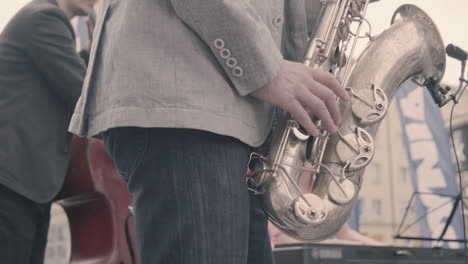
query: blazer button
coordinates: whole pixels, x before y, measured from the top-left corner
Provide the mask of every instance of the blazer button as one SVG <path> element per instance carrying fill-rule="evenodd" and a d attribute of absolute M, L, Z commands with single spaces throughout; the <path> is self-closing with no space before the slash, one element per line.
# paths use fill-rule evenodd
<path fill-rule="evenodd" d="M 275 19 L 274 17 L 272 23 L 274 27 L 278 28 L 281 27 L 283 20 L 284 19 L 280 16 L 276 16 Z"/>
<path fill-rule="evenodd" d="M 220 50 L 220 55 L 223 59 L 227 59 L 230 58 L 231 54 L 231 51 L 229 49 L 225 48 L 224 48 Z"/>
<path fill-rule="evenodd" d="M 241 67 L 237 66 L 233 68 L 232 72 L 234 76 L 239 77 L 243 75 L 243 71 Z"/>
<path fill-rule="evenodd" d="M 219 49 L 223 49 L 225 47 L 225 43 L 223 39 L 219 38 L 218 38 L 214 40 L 214 44 L 215 48 Z"/>
<path fill-rule="evenodd" d="M 231 68 L 234 68 L 237 64 L 237 60 L 235 58 L 231 57 L 226 60 L 226 65 Z"/>

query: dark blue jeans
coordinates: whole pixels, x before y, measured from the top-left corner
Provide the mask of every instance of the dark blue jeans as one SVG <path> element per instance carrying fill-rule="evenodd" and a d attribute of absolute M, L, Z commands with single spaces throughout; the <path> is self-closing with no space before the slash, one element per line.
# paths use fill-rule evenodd
<path fill-rule="evenodd" d="M 16 193 L 4 186 L 0 184 L 0 264 L 40 264 L 44 262 L 44 255 L 47 242 L 47 237 L 49 225 L 51 202 L 43 204 L 36 203 Z"/>
<path fill-rule="evenodd" d="M 127 182 L 133 198 L 137 246 L 141 264 L 271 264 L 273 261 L 267 229 L 267 219 L 260 206 L 259 200 L 248 191 L 245 178 L 250 147 L 236 139 L 207 132 L 188 129 L 156 128 L 139 128 L 130 127 L 112 129 L 104 133 L 103 137 L 108 151 L 114 160 L 119 172 Z"/>

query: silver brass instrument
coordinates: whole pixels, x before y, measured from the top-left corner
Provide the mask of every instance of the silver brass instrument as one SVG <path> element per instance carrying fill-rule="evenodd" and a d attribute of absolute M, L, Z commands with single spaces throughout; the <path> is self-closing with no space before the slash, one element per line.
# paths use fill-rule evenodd
<path fill-rule="evenodd" d="M 386 113 L 391 99 L 399 87 L 405 80 L 412 78 L 422 84 L 428 81 L 439 82 L 443 75 L 445 68 L 444 44 L 434 23 L 424 12 L 414 5 L 404 5 L 398 8 L 393 15 L 391 27 L 372 40 L 354 63 L 347 62 L 346 57 L 351 58 L 358 38 L 367 37 L 371 39 L 370 33 L 360 34 L 361 28 L 366 22 L 364 15 L 370 0 L 323 0 L 318 22 L 310 39 L 308 50 L 305 56 L 304 64 L 313 68 L 333 72 L 350 94 L 351 98 L 348 102 L 340 102 L 342 121 L 336 134 L 329 134 L 324 129 L 320 129 L 320 121 L 315 121 L 321 132 L 317 137 L 309 136 L 289 114 L 285 113 L 274 131 L 269 153 L 266 157 L 253 153 L 250 159 L 256 161 L 252 174 L 248 178 L 250 188 L 260 196 L 265 210 L 271 222 L 284 232 L 294 238 L 306 241 L 316 241 L 325 239 L 337 232 L 347 220 L 354 206 L 361 187 L 364 169 L 372 160 L 375 150 L 373 137 Z M 304 172 L 309 172 L 316 178 L 311 192 L 304 192 L 301 188 L 299 182 Z"/>

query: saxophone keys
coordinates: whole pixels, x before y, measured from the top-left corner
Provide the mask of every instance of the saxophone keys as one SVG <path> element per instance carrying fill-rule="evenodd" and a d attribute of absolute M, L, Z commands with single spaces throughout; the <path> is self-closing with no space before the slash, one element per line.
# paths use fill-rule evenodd
<path fill-rule="evenodd" d="M 384 91 L 372 84 L 365 89 L 354 90 L 351 88 L 347 88 L 348 91 L 350 91 L 353 99 L 351 101 L 351 108 L 353 115 L 359 120 L 359 125 L 366 126 L 374 124 L 382 120 L 385 116 L 387 112 L 389 103 L 388 99 Z"/>
<path fill-rule="evenodd" d="M 309 193 L 302 195 L 295 200 L 293 204 L 293 212 L 296 217 L 302 222 L 306 224 L 319 222 L 325 219 L 326 215 L 326 209 L 325 204 L 321 198 L 316 195 L 312 193 Z"/>
<path fill-rule="evenodd" d="M 334 201 L 335 203 L 340 204 L 345 204 L 350 202 L 354 197 L 356 193 L 356 188 L 355 184 L 351 181 L 347 179 L 339 181 L 331 181 L 329 185 L 328 192 L 330 199 Z"/>
<path fill-rule="evenodd" d="M 345 164 L 347 164 L 347 171 L 355 171 L 361 169 L 365 167 L 371 162 L 373 157 L 375 153 L 375 147 L 373 139 L 371 135 L 367 131 L 360 127 L 356 127 L 355 133 L 348 134 L 343 136 L 339 133 L 340 139 L 336 146 L 336 152 L 340 160 Z"/>
<path fill-rule="evenodd" d="M 296 139 L 298 139 L 300 141 L 307 141 L 309 138 L 310 137 L 305 130 L 301 127 L 292 127 L 292 132 Z"/>

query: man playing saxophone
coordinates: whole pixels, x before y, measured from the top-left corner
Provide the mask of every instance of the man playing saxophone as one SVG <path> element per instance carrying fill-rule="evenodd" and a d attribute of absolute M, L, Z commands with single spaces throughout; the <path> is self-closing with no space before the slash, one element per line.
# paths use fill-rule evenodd
<path fill-rule="evenodd" d="M 330 133 L 336 132 L 340 117 L 336 97 L 347 100 L 349 95 L 331 74 L 309 68 L 298 62 L 303 56 L 308 38 L 306 0 L 245 0 L 231 1 L 209 0 L 114 0 L 105 2 L 97 22 L 85 85 L 71 122 L 70 131 L 83 136 L 102 136 L 119 172 L 126 181 L 133 198 L 138 252 L 142 263 L 259 264 L 273 263 L 267 229 L 267 220 L 256 197 L 248 192 L 245 175 L 251 149 L 262 144 L 271 128 L 274 106 L 287 110 L 312 136 L 319 133 L 308 115 L 317 116 Z"/>

